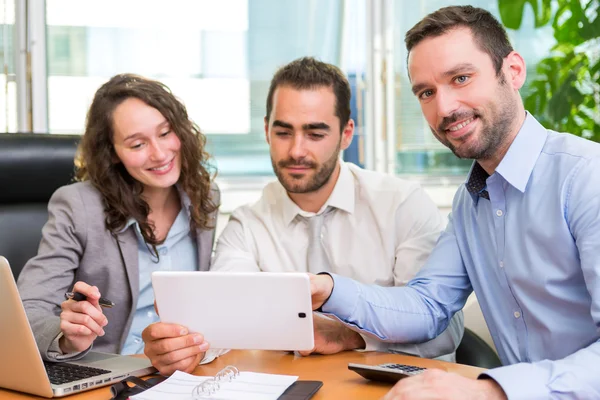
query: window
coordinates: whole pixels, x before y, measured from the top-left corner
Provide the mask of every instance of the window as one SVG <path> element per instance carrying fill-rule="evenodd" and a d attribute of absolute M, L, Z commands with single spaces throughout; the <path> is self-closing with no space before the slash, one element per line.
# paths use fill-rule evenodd
<path fill-rule="evenodd" d="M 353 117 L 357 123 L 355 140 L 344 157 L 368 167 L 399 174 L 424 177 L 453 176 L 462 178 L 471 164 L 469 160 L 459 160 L 433 137 L 411 92 L 406 69 L 406 53 L 403 40 L 405 32 L 427 13 L 454 3 L 447 0 L 417 0 L 409 6 L 395 0 L 175 0 L 168 2 L 161 0 L 46 0 L 48 130 L 52 133 L 82 133 L 87 109 L 96 89 L 116 73 L 132 72 L 158 79 L 166 83 L 186 105 L 192 118 L 208 137 L 208 148 L 221 177 L 272 176 L 272 169 L 264 136 L 263 120 L 269 81 L 278 67 L 300 56 L 311 55 L 340 66 L 348 75 L 354 92 L 352 101 Z M 522 29 L 509 33 L 515 47 L 525 58 L 531 70 L 552 45 L 553 39 L 550 29 L 534 29 L 529 7 Z M 392 71 L 384 83 L 380 82 L 383 72 L 375 67 L 374 58 L 384 59 L 388 49 L 393 56 L 385 62 L 386 71 Z M 468 3 L 491 10 L 498 17 L 497 0 L 475 0 Z M 389 26 L 378 31 L 372 26 L 384 17 L 389 18 Z M 377 42 L 386 41 L 387 49 L 377 48 Z M 387 84 L 387 94 L 377 88 Z"/>
<path fill-rule="evenodd" d="M 340 60 L 342 0 L 171 0 L 114 0 L 92 1 L 70 0 L 47 0 L 48 100 L 49 129 L 51 133 L 83 133 L 86 112 L 97 88 L 116 73 L 131 72 L 161 80 L 185 103 L 191 117 L 208 137 L 209 147 L 220 176 L 255 175 L 273 175 L 264 134 L 265 103 L 270 79 L 278 67 L 300 56 L 311 55 L 338 65 Z"/>
<path fill-rule="evenodd" d="M 0 132 L 15 132 L 17 128 L 17 103 L 15 65 L 15 53 L 14 49 L 15 37 L 15 4 L 14 0 L 4 0 L 0 2 L 0 63 L 1 67 L 0 74 Z"/>

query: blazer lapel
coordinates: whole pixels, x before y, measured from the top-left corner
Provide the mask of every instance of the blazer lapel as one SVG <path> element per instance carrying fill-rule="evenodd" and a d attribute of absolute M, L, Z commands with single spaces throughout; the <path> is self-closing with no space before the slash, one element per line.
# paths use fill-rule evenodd
<path fill-rule="evenodd" d="M 208 271 L 210 268 L 212 253 L 215 236 L 215 228 L 206 230 L 196 228 L 196 234 L 198 265 L 198 269 L 201 271 Z M 188 216 L 191 220 L 191 202 L 189 198 L 179 185 L 176 186 L 179 192 L 182 208 L 188 211 Z M 219 205 L 220 199 L 220 193 L 217 186 L 213 183 L 211 186 L 211 199 Z M 214 211 L 210 217 L 212 223 L 216 228 L 216 220 L 218 211 Z"/>
<path fill-rule="evenodd" d="M 137 239 L 131 226 L 124 231 L 120 233 L 116 236 L 118 246 L 121 253 L 122 259 L 127 274 L 130 291 L 132 295 L 132 304 L 136 305 L 137 303 L 139 292 L 139 280 Z"/>
<path fill-rule="evenodd" d="M 210 264 L 215 231 L 213 230 L 204 230 L 196 229 L 196 236 L 199 266 L 199 271 L 208 271 L 210 268 Z"/>

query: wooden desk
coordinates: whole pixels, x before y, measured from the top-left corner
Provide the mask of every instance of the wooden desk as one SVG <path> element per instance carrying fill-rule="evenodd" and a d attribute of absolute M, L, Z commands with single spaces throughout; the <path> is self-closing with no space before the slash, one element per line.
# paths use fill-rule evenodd
<path fill-rule="evenodd" d="M 197 367 L 193 374 L 200 375 L 213 375 L 221 369 L 228 365 L 234 365 L 241 370 L 270 373 L 296 375 L 303 380 L 318 380 L 323 381 L 323 386 L 313 398 L 314 400 L 331 399 L 379 399 L 391 388 L 391 384 L 368 381 L 357 374 L 347 369 L 348 362 L 371 364 L 379 364 L 391 362 L 407 364 L 430 368 L 437 368 L 456 373 L 467 377 L 476 378 L 484 369 L 439 361 L 385 353 L 367 352 L 346 352 L 334 355 L 323 356 L 315 355 L 308 357 L 297 357 L 290 353 L 266 351 L 242 351 L 236 350 L 218 358 L 210 364 Z M 105 387 L 64 398 L 70 400 L 106 400 L 111 398 L 109 389 Z M 15 399 L 42 399 L 39 397 L 25 395 L 0 389 L 0 400 Z"/>

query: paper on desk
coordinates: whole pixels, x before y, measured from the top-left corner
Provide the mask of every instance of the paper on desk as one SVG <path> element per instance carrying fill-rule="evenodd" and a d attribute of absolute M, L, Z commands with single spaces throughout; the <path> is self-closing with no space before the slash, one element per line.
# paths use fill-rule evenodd
<path fill-rule="evenodd" d="M 282 393 L 299 378 L 296 376 L 282 375 L 248 372 L 242 371 L 236 378 L 229 382 L 220 381 L 220 389 L 211 396 L 203 397 L 208 399 L 251 400 L 277 400 Z M 162 400 L 166 399 L 181 400 L 193 400 L 192 392 L 195 386 L 214 377 L 191 375 L 177 370 L 171 377 L 155 386 L 137 395 L 131 396 L 130 399 L 135 400 Z"/>

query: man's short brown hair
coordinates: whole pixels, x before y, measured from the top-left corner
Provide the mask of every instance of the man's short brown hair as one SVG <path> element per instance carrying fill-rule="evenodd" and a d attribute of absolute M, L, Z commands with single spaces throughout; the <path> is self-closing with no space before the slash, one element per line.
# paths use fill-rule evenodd
<path fill-rule="evenodd" d="M 504 58 L 514 49 L 510 43 L 505 29 L 491 13 L 483 9 L 470 6 L 451 6 L 442 8 L 426 16 L 407 32 L 405 38 L 406 47 L 409 53 L 418 43 L 427 38 L 440 36 L 456 28 L 465 27 L 470 29 L 477 46 L 491 57 L 497 75 L 500 75 Z"/>
<path fill-rule="evenodd" d="M 340 121 L 340 130 L 343 130 L 350 118 L 350 105 L 351 91 L 349 83 L 342 71 L 337 66 L 319 61 L 311 57 L 304 57 L 295 60 L 280 68 L 275 74 L 271 81 L 266 104 L 266 117 L 269 121 L 273 106 L 273 96 L 276 89 L 281 86 L 288 86 L 298 90 L 310 90 L 322 87 L 327 87 L 332 88 L 336 99 L 335 112 Z"/>

